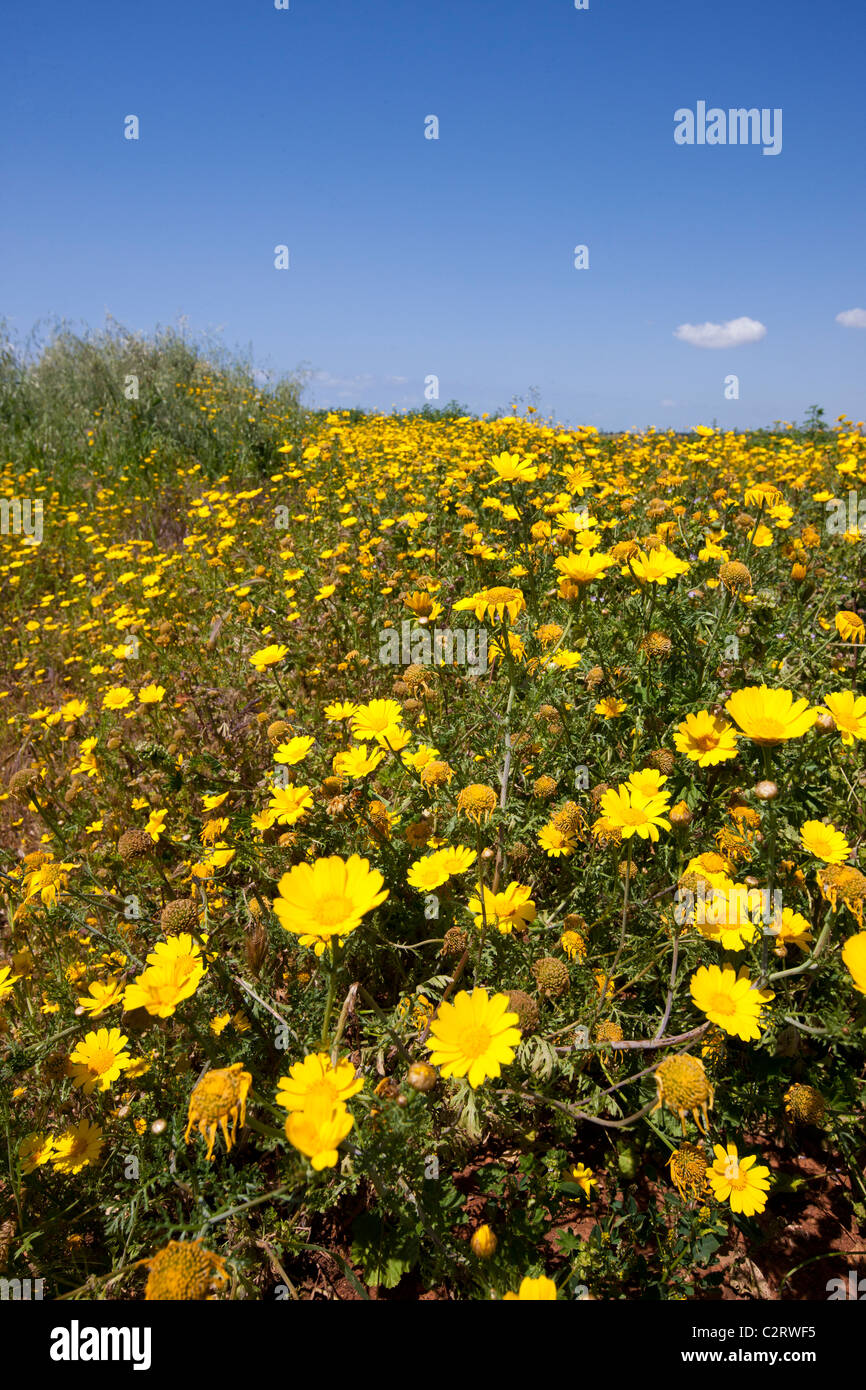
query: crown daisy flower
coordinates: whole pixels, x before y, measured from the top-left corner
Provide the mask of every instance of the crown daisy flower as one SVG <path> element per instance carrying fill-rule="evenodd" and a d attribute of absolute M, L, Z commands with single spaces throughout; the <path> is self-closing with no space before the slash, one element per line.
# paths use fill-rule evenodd
<path fill-rule="evenodd" d="M 512 880 L 504 891 L 495 894 L 483 885 L 483 913 L 481 899 L 477 893 L 469 900 L 468 908 L 474 915 L 475 924 L 480 930 L 485 923 L 495 925 L 502 934 L 510 934 L 515 926 L 520 930 L 536 919 L 536 906 L 531 897 L 531 888 Z"/>
<path fill-rule="evenodd" d="M 226 1068 L 209 1070 L 194 1087 L 189 1103 L 188 1122 L 184 1137 L 186 1143 L 190 1142 L 190 1132 L 195 1124 L 207 1143 L 206 1160 L 212 1160 L 218 1125 L 222 1133 L 229 1152 L 235 1139 L 238 1122 L 244 1125 L 246 1100 L 252 1081 L 251 1074 L 244 1070 L 241 1063 L 235 1063 Z"/>
<path fill-rule="evenodd" d="M 172 1241 L 148 1259 L 139 1261 L 150 1270 L 145 1291 L 145 1301 L 190 1301 L 207 1299 L 214 1284 L 224 1282 L 228 1277 L 223 1258 L 204 1248 L 200 1240 L 186 1241 Z"/>
<path fill-rule="evenodd" d="M 561 575 L 559 591 L 560 597 L 568 599 L 575 598 L 584 586 L 591 584 L 604 575 L 605 571 L 616 563 L 610 555 L 597 553 L 588 549 L 582 549 L 556 559 L 555 566 Z"/>
<path fill-rule="evenodd" d="M 277 644 L 273 644 L 258 650 L 249 657 L 249 662 L 259 674 L 271 666 L 280 663 L 288 653 L 288 646 Z"/>
<path fill-rule="evenodd" d="M 50 1161 L 55 1151 L 55 1141 L 52 1135 L 37 1133 L 29 1133 L 19 1145 L 18 1156 L 22 1175 L 27 1176 L 39 1167 Z"/>
<path fill-rule="evenodd" d="M 266 809 L 273 817 L 278 825 L 294 825 L 306 815 L 313 806 L 312 792 L 310 786 L 298 786 L 291 784 L 285 787 L 274 787 Z"/>
<path fill-rule="evenodd" d="M 78 1124 L 68 1129 L 55 1139 L 50 1161 L 56 1170 L 68 1174 L 75 1174 L 87 1166 L 95 1165 L 100 1157 L 103 1145 L 101 1126 L 91 1124 L 87 1119 L 82 1119 Z"/>
<path fill-rule="evenodd" d="M 290 766 L 298 764 L 304 760 L 315 743 L 315 738 L 311 736 L 297 736 L 279 744 L 273 754 L 273 759 L 276 763 Z"/>
<path fill-rule="evenodd" d="M 861 993 L 866 994 L 866 932 L 861 932 L 846 940 L 842 948 L 842 958 L 851 976 L 856 990 Z"/>
<path fill-rule="evenodd" d="M 24 977 L 17 974 L 12 974 L 12 966 L 2 966 L 0 969 L 0 1002 L 8 995 L 11 994 L 14 984 Z"/>
<path fill-rule="evenodd" d="M 449 877 L 464 873 L 474 864 L 477 858 L 477 851 L 462 845 L 455 846 L 444 846 L 437 852 L 443 868 L 447 870 Z"/>
<path fill-rule="evenodd" d="M 802 736 L 813 726 L 819 712 L 817 708 L 810 707 L 806 698 L 795 700 L 792 691 L 785 689 L 772 689 L 764 685 L 758 687 L 748 687 L 734 693 L 726 702 L 725 708 L 746 736 L 760 745 L 771 746 Z"/>
<path fill-rule="evenodd" d="M 372 773 L 382 762 L 386 755 L 378 747 L 370 750 L 365 743 L 355 747 L 335 754 L 332 763 L 335 774 L 353 779 L 360 779 Z"/>
<path fill-rule="evenodd" d="M 528 482 L 535 481 L 538 476 L 538 469 L 534 464 L 534 455 L 521 460 L 517 453 L 511 454 L 504 451 L 489 460 L 490 465 L 500 480 L 508 482 Z"/>
<path fill-rule="evenodd" d="M 473 612 L 477 620 L 482 621 L 486 616 L 504 622 L 506 613 L 511 623 L 515 622 L 526 606 L 523 593 L 519 589 L 503 586 L 496 586 L 478 592 L 453 604 L 454 611 L 466 611 Z"/>
<path fill-rule="evenodd" d="M 757 1156 L 751 1155 L 740 1158 L 735 1144 L 729 1143 L 726 1148 L 720 1145 L 714 1145 L 715 1161 L 706 1174 L 717 1202 L 729 1201 L 732 1211 L 747 1216 L 752 1216 L 764 1210 L 771 1181 L 769 1167 L 757 1166 Z"/>
<path fill-rule="evenodd" d="M 363 1089 L 363 1079 L 356 1076 L 355 1068 L 348 1058 L 341 1059 L 334 1067 L 327 1052 L 309 1055 L 291 1066 L 289 1076 L 278 1079 L 277 1103 L 292 1112 L 304 1110 L 313 1099 L 324 1096 L 331 1104 L 344 1103 Z"/>
<path fill-rule="evenodd" d="M 824 695 L 824 705 L 832 717 L 841 737 L 843 745 L 852 746 L 855 740 L 866 740 L 866 695 L 857 697 L 853 691 L 842 691 Z"/>
<path fill-rule="evenodd" d="M 288 1141 L 309 1159 L 315 1172 L 336 1165 L 338 1158 L 338 1146 L 347 1136 L 353 1127 L 354 1121 L 343 1102 L 334 1100 L 323 1092 L 309 1098 L 304 1109 L 290 1113 L 285 1120 L 285 1131 Z"/>
<path fill-rule="evenodd" d="M 402 706 L 396 701 L 389 699 L 374 699 L 368 703 L 359 705 L 351 720 L 351 726 L 354 736 L 360 740 L 375 739 L 393 726 L 401 724 L 403 715 Z"/>
<path fill-rule="evenodd" d="M 517 1293 L 507 1292 L 503 1297 L 503 1301 L 557 1301 L 557 1291 L 555 1282 L 546 1276 L 542 1275 L 535 1278 L 527 1276 L 522 1280 Z"/>
<path fill-rule="evenodd" d="M 124 1050 L 129 1040 L 118 1028 L 109 1029 L 103 1028 L 89 1033 L 77 1045 L 69 1057 L 73 1086 L 83 1089 L 83 1094 L 89 1095 L 96 1089 L 103 1092 L 131 1065 L 133 1058 Z"/>
<path fill-rule="evenodd" d="M 820 1126 L 826 1111 L 826 1100 L 820 1092 L 808 1084 L 794 1083 L 786 1091 L 784 1097 L 784 1105 L 789 1118 L 796 1123 Z"/>
<path fill-rule="evenodd" d="M 600 821 L 604 821 L 604 828 L 618 830 L 624 840 L 636 834 L 642 839 L 659 840 L 659 829 L 669 830 L 671 826 L 664 814 L 669 808 L 669 798 L 664 791 L 649 797 L 636 789 L 624 784 L 617 788 L 611 788 L 603 793 L 600 804 Z"/>
<path fill-rule="evenodd" d="M 380 905 L 388 896 L 388 889 L 383 890 L 384 876 L 377 870 L 372 870 L 368 860 L 353 854 L 347 861 L 335 855 L 295 866 L 280 879 L 273 910 L 284 929 L 300 937 L 301 944 L 313 946 L 317 955 L 321 955 L 330 941 L 346 936 L 358 927 L 364 915 Z"/>
<path fill-rule="evenodd" d="M 708 1123 L 708 1110 L 713 1104 L 713 1088 L 707 1076 L 704 1064 L 697 1058 L 685 1052 L 665 1059 L 655 1069 L 657 1096 L 651 1114 L 663 1106 L 680 1117 L 683 1135 L 685 1131 L 685 1116 L 690 1112 L 699 1129 L 706 1134 Z"/>
<path fill-rule="evenodd" d="M 842 641 L 857 644 L 862 644 L 866 638 L 866 626 L 858 614 L 848 610 L 840 610 L 835 616 L 834 622 L 837 631 Z"/>
<path fill-rule="evenodd" d="M 166 1018 L 173 1014 L 179 1003 L 194 995 L 205 972 L 203 963 L 191 967 L 182 955 L 172 959 L 164 957 L 158 965 L 150 965 L 137 979 L 126 986 L 123 999 L 124 1007 L 128 1012 L 142 1007 L 152 1016 Z"/>
<path fill-rule="evenodd" d="M 509 1011 L 508 994 L 501 993 L 490 997 L 485 989 L 476 987 L 471 994 L 464 991 L 458 993 L 453 1003 L 446 1002 L 441 1005 L 432 1025 L 426 1045 L 431 1054 L 431 1063 L 440 1068 L 443 1078 L 467 1076 L 470 1087 L 475 1089 L 487 1079 L 499 1077 L 502 1066 L 510 1063 L 521 1040 L 517 1014 Z"/>
<path fill-rule="evenodd" d="M 576 849 L 576 841 L 564 831 L 549 822 L 540 831 L 537 837 L 537 842 L 550 858 L 570 857 Z"/>
<path fill-rule="evenodd" d="M 641 583 L 646 584 L 655 583 L 665 587 L 670 580 L 688 572 L 690 568 L 688 562 L 681 560 L 666 546 L 660 545 L 646 553 L 640 550 L 627 561 L 627 566 L 624 570 L 625 575 L 629 573 Z"/>
<path fill-rule="evenodd" d="M 757 929 L 752 916 L 752 908 L 761 906 L 761 895 L 757 890 L 751 891 L 744 885 L 739 885 L 726 879 L 723 883 L 712 886 L 699 897 L 697 911 L 694 915 L 694 923 L 702 936 L 717 943 L 725 950 L 740 951 L 755 938 Z"/>
<path fill-rule="evenodd" d="M 728 722 L 706 710 L 702 710 L 696 713 L 688 714 L 673 736 L 677 751 L 685 755 L 687 759 L 703 767 L 712 766 L 737 756 L 737 733 Z"/>
<path fill-rule="evenodd" d="M 838 830 L 831 824 L 825 824 L 816 820 L 811 820 L 804 823 L 799 832 L 801 843 L 808 852 L 828 864 L 835 865 L 843 864 L 852 852 L 844 834 Z"/>
<path fill-rule="evenodd" d="M 705 1189 L 708 1164 L 703 1150 L 696 1145 L 685 1140 L 671 1155 L 668 1161 L 672 1179 L 682 1199 L 686 1200 L 690 1197 L 698 1198 Z"/>
<path fill-rule="evenodd" d="M 490 817 L 497 805 L 497 797 L 493 788 L 485 784 L 470 784 L 459 792 L 457 799 L 457 807 L 458 813 L 463 814 L 479 826 Z"/>
<path fill-rule="evenodd" d="M 837 901 L 839 897 L 857 919 L 862 927 L 864 904 L 866 900 L 866 877 L 859 870 L 847 865 L 829 865 L 817 871 L 818 884 L 823 898 L 831 903 L 832 910 L 837 911 Z"/>
<path fill-rule="evenodd" d="M 701 966 L 690 979 L 690 991 L 695 1006 L 727 1033 L 747 1041 L 759 1039 L 761 1035 L 761 1016 L 764 1005 L 776 996 L 768 990 L 756 990 L 744 965 L 736 976 L 733 967 Z"/>
<path fill-rule="evenodd" d="M 407 874 L 407 883 L 419 891 L 426 892 L 431 892 L 446 883 L 451 874 L 445 866 L 440 853 L 436 852 L 416 860 L 410 867 Z"/>

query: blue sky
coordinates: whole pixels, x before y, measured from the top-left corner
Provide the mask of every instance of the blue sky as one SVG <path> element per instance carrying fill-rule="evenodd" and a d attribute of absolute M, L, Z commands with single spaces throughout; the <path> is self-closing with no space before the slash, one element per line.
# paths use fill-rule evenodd
<path fill-rule="evenodd" d="M 814 401 L 834 416 L 866 417 L 866 328 L 837 323 L 837 314 L 866 306 L 863 55 L 866 10 L 848 0 L 691 0 L 691 4 L 596 0 L 579 12 L 569 0 L 295 0 L 282 12 L 269 0 L 153 0 L 137 5 L 94 0 L 82 7 L 45 0 L 7 13 L 0 62 L 3 312 L 22 337 L 41 319 L 57 316 L 98 328 L 107 313 L 134 331 L 186 320 L 191 332 L 217 331 L 228 346 L 250 346 L 255 362 L 275 373 L 309 367 L 308 401 L 317 405 L 399 408 L 423 404 L 425 377 L 439 377 L 440 404 L 453 397 L 480 411 L 501 408 L 537 388 L 540 409 L 565 422 L 606 428 L 752 426 L 801 418 Z M 718 106 L 783 110 L 782 151 L 768 157 L 759 145 L 675 145 L 674 111 Z M 705 349 L 674 335 L 682 325 L 722 324 L 749 318 L 766 330 L 758 341 Z M 274 247 L 289 246 L 290 269 L 274 269 Z M 140 119 L 139 140 L 124 140 L 124 117 Z M 577 244 L 589 247 L 589 268 L 573 268 Z M 424 139 L 426 116 L 439 119 L 439 140 Z M 739 399 L 725 399 L 725 378 L 739 378 Z"/>

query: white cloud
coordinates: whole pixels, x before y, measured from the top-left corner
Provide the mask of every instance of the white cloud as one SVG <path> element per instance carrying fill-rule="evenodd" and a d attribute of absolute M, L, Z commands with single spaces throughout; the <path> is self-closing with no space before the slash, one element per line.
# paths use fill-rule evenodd
<path fill-rule="evenodd" d="M 706 322 L 700 325 L 682 324 L 675 330 L 675 336 L 679 339 L 699 348 L 720 349 L 729 348 L 761 340 L 766 334 L 766 327 L 758 321 L 744 316 L 721 324 Z"/>
<path fill-rule="evenodd" d="M 661 399 L 660 406 L 668 408 L 674 407 L 676 403 L 673 399 L 667 398 Z"/>
<path fill-rule="evenodd" d="M 856 308 L 844 311 L 836 315 L 836 322 L 846 327 L 866 328 L 866 311 L 862 308 Z"/>

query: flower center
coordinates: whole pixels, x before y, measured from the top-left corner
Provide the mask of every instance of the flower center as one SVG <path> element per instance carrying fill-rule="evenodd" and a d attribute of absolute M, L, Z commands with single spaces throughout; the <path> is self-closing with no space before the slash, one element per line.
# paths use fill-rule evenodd
<path fill-rule="evenodd" d="M 461 1049 L 466 1057 L 479 1058 L 488 1050 L 491 1040 L 489 1029 L 483 1025 L 478 1025 L 466 1028 L 461 1037 Z"/>
<path fill-rule="evenodd" d="M 115 1064 L 115 1056 L 114 1052 L 107 1049 L 92 1053 L 87 1064 L 89 1069 L 99 1075 L 109 1070 Z"/>
<path fill-rule="evenodd" d="M 736 1013 L 736 1009 L 734 1001 L 732 997 L 725 993 L 715 993 L 710 1000 L 710 1008 L 713 1012 L 721 1014 L 725 1016 L 731 1016 Z"/>
<path fill-rule="evenodd" d="M 349 899 L 343 894 L 335 893 L 322 898 L 316 903 L 314 913 L 317 923 L 322 927 L 333 927 L 339 925 L 353 914 L 353 906 Z"/>

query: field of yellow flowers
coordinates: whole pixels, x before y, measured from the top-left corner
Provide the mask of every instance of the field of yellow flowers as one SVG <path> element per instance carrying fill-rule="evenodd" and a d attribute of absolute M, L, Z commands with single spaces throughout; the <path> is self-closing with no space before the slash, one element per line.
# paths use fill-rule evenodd
<path fill-rule="evenodd" d="M 608 436 L 523 415 L 304 413 L 293 397 L 262 394 L 247 376 L 162 350 L 135 365 L 95 349 L 85 360 L 68 345 L 25 369 L 6 361 L 0 487 L 0 1107 L 0 1275 L 41 1279 L 50 1299 L 656 1299 L 802 1297 L 862 1259 L 866 995 L 864 681 L 866 439 L 862 422 L 744 436 L 712 430 Z"/>

